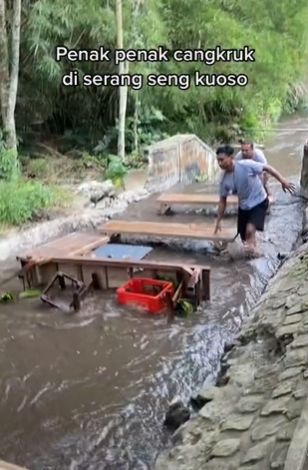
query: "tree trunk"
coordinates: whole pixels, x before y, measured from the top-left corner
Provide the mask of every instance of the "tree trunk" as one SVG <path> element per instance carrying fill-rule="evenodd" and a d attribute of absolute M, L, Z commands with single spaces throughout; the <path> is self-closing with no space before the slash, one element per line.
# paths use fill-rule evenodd
<path fill-rule="evenodd" d="M 136 90 L 135 93 L 135 98 L 134 103 L 135 107 L 134 112 L 133 131 L 134 135 L 134 151 L 137 155 L 139 152 L 139 135 L 138 131 L 139 121 L 139 113 L 141 102 L 141 96 L 140 92 Z M 139 38 L 138 29 L 138 18 L 142 2 L 141 0 L 134 0 L 133 21 L 133 43 L 132 48 L 137 48 Z"/>
<path fill-rule="evenodd" d="M 126 119 L 127 97 L 127 86 L 122 86 L 124 87 L 119 87 L 119 104 L 118 127 L 118 154 L 124 162 L 125 159 L 125 127 Z M 116 0 L 116 20 L 117 42 L 117 49 L 123 49 L 123 27 L 122 4 L 122 0 Z M 119 75 L 126 73 L 128 73 L 128 62 L 121 62 L 119 65 Z"/>
<path fill-rule="evenodd" d="M 9 56 L 6 22 L 5 0 L 0 0 L 0 89 L 1 111 L 2 121 L 5 134 L 5 141 L 7 149 L 13 149 L 17 154 L 17 141 L 15 125 L 15 111 L 18 85 L 19 63 L 20 37 L 21 5 L 21 0 L 13 0 L 13 12 L 11 30 L 11 53 Z M 9 71 L 9 60 L 10 58 L 11 67 Z"/>
<path fill-rule="evenodd" d="M 2 123 L 4 128 L 6 127 L 7 111 L 8 107 L 9 87 L 9 63 L 7 34 L 6 23 L 6 17 L 5 0 L 0 0 L 0 93 L 1 113 Z"/>

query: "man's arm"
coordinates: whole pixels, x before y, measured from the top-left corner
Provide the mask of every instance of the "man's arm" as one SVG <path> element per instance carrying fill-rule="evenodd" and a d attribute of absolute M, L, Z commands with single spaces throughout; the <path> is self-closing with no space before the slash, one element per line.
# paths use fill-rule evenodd
<path fill-rule="evenodd" d="M 218 213 L 215 227 L 214 234 L 217 234 L 221 229 L 221 221 L 224 215 L 227 204 L 227 198 L 223 196 L 221 196 L 219 202 L 218 209 Z"/>
<path fill-rule="evenodd" d="M 296 188 L 294 184 L 289 182 L 274 168 L 268 165 L 264 165 L 263 169 L 264 171 L 272 176 L 281 183 L 283 191 L 286 192 L 294 193 Z"/>

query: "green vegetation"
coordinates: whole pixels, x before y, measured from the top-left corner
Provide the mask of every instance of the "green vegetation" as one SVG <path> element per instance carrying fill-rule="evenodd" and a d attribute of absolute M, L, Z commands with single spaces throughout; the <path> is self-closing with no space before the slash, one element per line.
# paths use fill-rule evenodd
<path fill-rule="evenodd" d="M 246 89 L 237 87 L 192 87 L 184 92 L 176 87 L 145 87 L 138 91 L 128 90 L 126 129 L 126 149 L 128 153 L 142 151 L 142 146 L 178 132 L 192 132 L 210 143 L 245 133 L 256 137 L 261 134 L 256 130 L 278 119 L 283 111 L 291 111 L 299 105 L 302 97 L 302 82 L 307 62 L 307 33 L 308 5 L 305 0 L 282 0 L 279 4 L 265 0 L 149 0 L 145 2 L 123 0 L 124 40 L 126 47 L 156 47 L 161 44 L 170 49 L 207 49 L 219 45 L 225 48 L 240 48 L 247 44 L 256 50 L 254 63 L 218 63 L 212 66 L 194 62 L 130 63 L 130 73 L 193 73 L 196 69 L 203 73 L 246 73 L 250 79 Z M 28 139 L 38 122 L 51 132 L 62 134 L 64 139 L 75 137 L 75 143 L 92 154 L 94 150 L 107 154 L 116 154 L 118 89 L 110 87 L 73 88 L 60 86 L 62 74 L 78 69 L 81 77 L 86 73 L 97 74 L 114 73 L 118 69 L 110 62 L 54 62 L 55 45 L 62 44 L 72 48 L 95 48 L 101 45 L 114 48 L 116 37 L 113 1 L 92 0 L 88 2 L 57 0 L 40 0 L 24 11 L 28 19 L 23 32 L 20 95 L 25 97 L 17 115 L 21 129 L 27 123 Z M 139 3 L 139 9 L 134 9 L 135 3 Z"/>
<path fill-rule="evenodd" d="M 66 87 L 61 85 L 61 76 L 77 69 L 81 81 L 84 74 L 109 74 L 118 72 L 118 67 L 111 62 L 55 62 L 55 47 L 61 44 L 73 49 L 93 49 L 103 46 L 114 50 L 117 43 L 117 24 L 115 20 L 115 0 L 27 0 L 22 3 L 21 16 L 19 74 L 15 118 L 18 147 L 4 144 L 15 140 L 0 134 L 0 223 L 18 224 L 32 219 L 37 212 L 50 207 L 59 201 L 54 189 L 36 182 L 22 181 L 20 174 L 27 178 L 55 183 L 66 179 L 70 174 L 79 176 L 93 171 L 100 180 L 110 176 L 120 187 L 127 168 L 139 168 L 143 163 L 144 146 L 177 133 L 194 133 L 210 144 L 232 140 L 243 135 L 256 139 L 262 138 L 264 127 L 278 120 L 282 113 L 291 113 L 304 103 L 307 66 L 307 42 L 308 4 L 306 0 L 283 0 L 276 2 L 265 0 L 149 0 L 122 0 L 123 12 L 123 32 L 125 48 L 156 48 L 161 45 L 171 50 L 182 49 L 240 48 L 246 45 L 255 50 L 255 62 L 240 63 L 222 62 L 209 66 L 199 62 L 129 63 L 129 73 L 193 74 L 198 69 L 200 73 L 221 74 L 247 74 L 249 82 L 247 87 L 191 87 L 184 91 L 176 87 L 144 87 L 138 91 L 128 89 L 125 125 L 126 161 L 122 162 L 112 157 L 118 154 L 119 112 L 119 90 L 115 87 Z M 13 82 L 13 70 L 9 71 L 9 61 L 3 53 L 5 44 L 11 44 L 10 35 L 17 23 L 13 21 L 13 2 L 0 1 L 6 8 L 6 32 L 0 28 L 0 74 Z M 11 123 L 3 105 L 0 129 Z"/>
<path fill-rule="evenodd" d="M 19 225 L 34 219 L 38 219 L 42 217 L 47 209 L 51 209 L 55 206 L 63 206 L 68 199 L 66 192 L 56 187 L 45 185 L 39 182 L 25 181 L 21 179 L 10 181 L 0 183 L 0 221 L 3 226 L 8 225 Z"/>

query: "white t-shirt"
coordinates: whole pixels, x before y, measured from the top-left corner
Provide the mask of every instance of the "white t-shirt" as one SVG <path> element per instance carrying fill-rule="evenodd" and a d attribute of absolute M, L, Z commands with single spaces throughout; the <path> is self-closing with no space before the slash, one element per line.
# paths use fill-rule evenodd
<path fill-rule="evenodd" d="M 253 152 L 252 160 L 267 165 L 267 160 L 262 150 L 257 148 L 255 148 Z M 244 159 L 241 151 L 239 151 L 234 158 L 236 160 L 240 160 Z"/>

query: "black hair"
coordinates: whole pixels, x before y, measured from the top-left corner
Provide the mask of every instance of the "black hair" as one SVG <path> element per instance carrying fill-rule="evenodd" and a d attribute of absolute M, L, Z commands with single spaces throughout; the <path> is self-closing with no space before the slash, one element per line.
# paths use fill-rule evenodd
<path fill-rule="evenodd" d="M 242 145 L 250 145 L 252 149 L 253 147 L 254 149 L 254 142 L 252 140 L 240 139 L 239 138 L 239 143 Z"/>
<path fill-rule="evenodd" d="M 216 151 L 216 155 L 224 154 L 228 156 L 232 156 L 234 153 L 234 149 L 231 145 L 227 144 L 225 145 L 219 146 Z"/>

